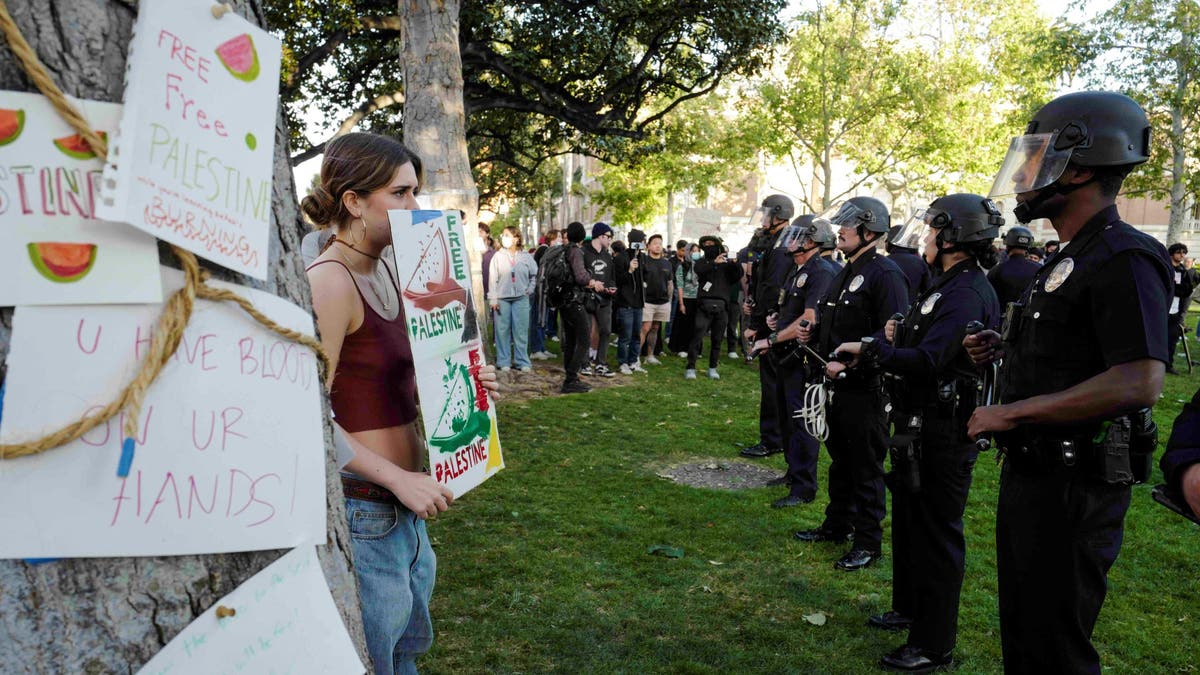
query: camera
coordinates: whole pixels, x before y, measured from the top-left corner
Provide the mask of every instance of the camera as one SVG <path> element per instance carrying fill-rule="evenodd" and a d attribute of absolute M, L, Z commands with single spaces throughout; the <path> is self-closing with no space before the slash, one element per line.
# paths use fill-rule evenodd
<path fill-rule="evenodd" d="M 644 242 L 631 242 L 628 247 L 635 252 L 639 252 L 643 251 L 646 247 Z"/>

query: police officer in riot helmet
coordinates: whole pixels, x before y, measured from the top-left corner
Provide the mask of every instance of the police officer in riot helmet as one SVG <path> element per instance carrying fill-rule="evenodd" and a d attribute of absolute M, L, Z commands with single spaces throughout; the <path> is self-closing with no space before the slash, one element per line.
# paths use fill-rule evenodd
<path fill-rule="evenodd" d="M 781 482 L 789 487 L 789 493 L 773 502 L 773 508 L 785 508 L 813 502 L 817 489 L 817 461 L 819 454 L 819 442 L 801 421 L 793 418 L 794 412 L 804 408 L 807 385 L 811 381 L 820 382 L 820 369 L 808 356 L 798 344 L 800 321 L 815 322 L 818 304 L 823 299 L 836 272 L 832 265 L 818 254 L 821 249 L 820 236 L 814 215 L 808 214 L 797 218 L 779 237 L 779 247 L 790 255 L 795 266 L 780 290 L 773 312 L 766 317 L 771 334 L 756 341 L 752 353 L 770 353 L 777 366 L 776 408 L 781 411 L 780 420 L 787 471 Z"/>
<path fill-rule="evenodd" d="M 833 266 L 835 273 L 841 271 L 843 267 L 842 263 L 838 261 L 837 257 L 838 253 L 837 246 L 837 235 L 834 231 L 832 224 L 826 219 L 822 218 L 818 218 L 814 222 L 816 226 L 816 231 L 813 236 L 813 240 L 821 245 L 820 256 Z"/>
<path fill-rule="evenodd" d="M 791 199 L 783 195 L 770 195 L 764 199 L 754 216 L 757 225 L 749 247 L 752 259 L 747 298 L 743 305 L 743 312 L 750 322 L 743 335 L 744 339 L 751 342 L 770 333 L 766 320 L 786 277 L 794 266 L 791 258 L 786 251 L 776 246 L 781 230 L 788 225 L 794 214 L 794 207 Z M 740 450 L 743 456 L 758 458 L 781 452 L 785 441 L 781 431 L 781 413 L 776 407 L 777 370 L 775 360 L 766 352 L 759 363 L 760 389 L 759 443 Z"/>
<path fill-rule="evenodd" d="M 1007 258 L 991 269 L 987 275 L 988 281 L 992 284 L 1002 308 L 1019 299 L 1022 293 L 1041 266 L 1027 258 L 1027 253 L 1033 244 L 1034 238 L 1032 232 L 1024 226 L 1013 226 L 1006 231 L 1002 240 L 1007 252 Z"/>
<path fill-rule="evenodd" d="M 1015 195 L 1018 221 L 1048 218 L 1064 244 L 1006 312 L 1003 329 L 968 335 L 963 343 L 978 365 L 1000 359 L 1000 405 L 978 407 L 967 424 L 973 438 L 992 433 L 1004 457 L 997 513 L 997 564 L 1002 653 L 1008 673 L 1100 672 L 1100 662 L 1090 638 L 1106 594 L 1106 576 L 1119 554 L 1132 483 L 1146 480 L 1155 443 L 1149 410 L 1162 390 L 1167 353 L 1167 316 L 1172 287 L 1167 253 L 1160 243 L 1121 220 L 1114 200 L 1127 173 L 1150 156 L 1150 124 L 1143 110 L 1131 98 L 1112 92 L 1078 92 L 1055 98 L 1036 113 L 1023 136 L 1014 139 L 992 189 L 992 197 Z"/>
<path fill-rule="evenodd" d="M 931 275 L 930 270 L 923 257 L 918 255 L 916 249 L 909 246 L 912 242 L 900 239 L 901 225 L 897 225 L 890 228 L 886 248 L 890 259 L 897 264 L 907 279 L 910 299 L 915 298 L 924 293 L 931 283 Z"/>
<path fill-rule="evenodd" d="M 997 254 L 991 246 L 1004 220 L 994 202 L 974 194 L 954 194 L 939 198 L 907 223 L 896 239 L 911 247 L 922 246 L 925 260 L 940 273 L 930 288 L 916 299 L 902 321 L 888 321 L 884 341 L 870 336 L 836 348 L 857 358 L 848 365 L 832 362 L 827 369 L 832 376 L 843 370 L 875 365 L 891 375 L 892 418 L 897 432 L 890 442 L 892 469 L 887 481 L 892 493 L 893 598 L 891 611 L 871 617 L 867 624 L 881 629 L 909 630 L 907 642 L 881 659 L 884 669 L 903 672 L 925 672 L 950 665 L 955 644 L 959 598 L 964 573 L 965 551 L 963 515 L 979 448 L 967 435 L 967 421 L 975 408 L 979 377 L 961 342 L 971 321 L 990 328 L 998 327 L 1001 309 L 980 265 L 993 263 Z"/>
<path fill-rule="evenodd" d="M 882 462 L 887 450 L 887 426 L 880 372 L 876 367 L 859 367 L 832 383 L 832 397 L 827 408 L 828 439 L 825 443 L 831 459 L 828 478 L 829 503 L 822 526 L 793 535 L 801 541 L 844 541 L 853 537 L 853 547 L 835 563 L 836 568 L 848 571 L 866 568 L 881 556 L 882 520 L 886 512 Z M 806 342 L 815 336 L 815 350 L 828 355 L 836 346 L 872 335 L 882 337 L 885 324 L 893 314 L 905 312 L 908 306 L 907 281 L 897 265 L 875 249 L 883 242 L 890 225 L 890 214 L 881 201 L 870 197 L 855 197 L 842 204 L 829 220 L 838 228 L 838 247 L 848 258 L 845 266 L 832 281 L 827 296 L 821 304 L 815 327 L 799 328 L 799 339 Z"/>

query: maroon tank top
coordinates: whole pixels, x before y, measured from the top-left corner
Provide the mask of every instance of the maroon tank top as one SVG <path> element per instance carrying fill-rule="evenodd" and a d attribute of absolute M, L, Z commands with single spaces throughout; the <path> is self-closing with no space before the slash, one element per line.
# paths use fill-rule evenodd
<path fill-rule="evenodd" d="M 335 260 L 314 262 L 308 269 L 329 262 L 342 266 L 350 275 L 364 307 L 363 325 L 344 338 L 330 396 L 336 422 L 347 431 L 354 432 L 404 425 L 415 421 L 418 413 L 416 396 L 415 367 L 406 327 L 406 321 L 402 303 L 397 318 L 389 321 L 375 311 L 363 295 L 354 275 L 345 264 Z M 385 269 L 400 299 L 398 286 L 385 264 Z"/>

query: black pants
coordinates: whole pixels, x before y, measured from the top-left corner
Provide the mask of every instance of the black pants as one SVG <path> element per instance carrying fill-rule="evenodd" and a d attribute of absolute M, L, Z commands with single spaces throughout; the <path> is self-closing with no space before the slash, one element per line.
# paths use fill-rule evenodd
<path fill-rule="evenodd" d="M 729 318 L 726 333 L 727 352 L 736 353 L 740 342 L 740 317 L 743 315 L 740 303 L 735 300 L 727 301 L 727 314 Z"/>
<path fill-rule="evenodd" d="M 776 360 L 768 353 L 759 358 L 760 394 L 760 418 L 759 422 L 760 432 L 759 437 L 760 443 L 771 448 L 785 448 L 786 439 L 783 426 L 780 419 L 781 415 L 779 400 L 782 385 L 779 381 Z"/>
<path fill-rule="evenodd" d="M 1173 368 L 1175 354 L 1178 343 L 1184 332 L 1183 313 L 1171 314 L 1168 317 L 1168 345 L 1170 359 L 1167 366 Z"/>
<path fill-rule="evenodd" d="M 808 382 L 803 364 L 783 365 L 769 352 L 759 358 L 768 358 L 777 363 L 777 377 L 776 408 L 780 413 L 778 418 L 787 468 L 786 477 L 790 485 L 790 494 L 805 497 L 813 497 L 818 487 L 817 478 L 817 465 L 819 453 L 819 441 L 807 432 L 802 421 L 793 417 L 796 411 L 802 409 Z"/>
<path fill-rule="evenodd" d="M 698 309 L 698 301 L 693 298 L 684 300 L 682 305 L 677 305 L 676 314 L 673 319 L 672 324 L 671 335 L 668 346 L 671 351 L 677 353 L 689 351 L 694 330 L 695 319 Z"/>
<path fill-rule="evenodd" d="M 557 310 L 562 320 L 562 332 L 561 343 L 565 374 L 565 383 L 579 380 L 579 372 L 582 367 L 587 356 L 590 342 L 591 320 L 582 303 L 575 302 L 567 304 Z"/>
<path fill-rule="evenodd" d="M 597 305 L 594 315 L 597 334 L 597 353 L 594 363 L 607 365 L 607 347 L 612 333 L 613 315 L 613 305 L 611 301 L 606 301 Z"/>
<path fill-rule="evenodd" d="M 996 525 L 999 608 L 1003 661 L 1005 673 L 1100 673 L 1099 657 L 1090 639 L 1105 597 L 1107 575 L 1122 546 L 1124 518 L 1132 497 L 1130 487 L 1104 484 L 1077 471 L 1072 474 L 1021 473 L 1009 461 L 1002 470 Z"/>
<path fill-rule="evenodd" d="M 701 350 L 704 337 L 710 334 L 709 368 L 716 368 L 719 362 L 722 343 L 728 319 L 725 300 L 707 298 L 699 300 L 694 321 L 694 328 L 690 345 L 688 349 L 687 368 L 694 369 L 699 351 Z"/>
<path fill-rule="evenodd" d="M 958 610 L 965 565 L 965 544 L 963 532 L 963 516 L 978 452 L 974 443 L 955 443 L 952 434 L 939 435 L 927 433 L 922 437 L 919 462 L 920 489 L 915 492 L 893 480 L 889 481 L 892 489 L 893 609 L 913 619 L 907 644 L 937 652 L 950 652 L 956 644 Z M 903 468 L 892 465 L 896 472 L 903 473 Z"/>
<path fill-rule="evenodd" d="M 854 549 L 881 551 L 882 520 L 886 514 L 883 461 L 887 445 L 887 438 L 883 396 L 881 388 L 863 388 L 843 385 L 834 389 L 833 398 L 827 409 L 829 436 L 825 443 L 831 459 L 828 478 L 829 504 L 826 510 L 823 528 L 836 533 L 854 533 Z"/>

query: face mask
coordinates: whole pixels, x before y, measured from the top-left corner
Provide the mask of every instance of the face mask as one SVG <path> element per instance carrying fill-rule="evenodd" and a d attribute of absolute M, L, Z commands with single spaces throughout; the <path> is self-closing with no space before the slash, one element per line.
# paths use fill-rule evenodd
<path fill-rule="evenodd" d="M 691 253 L 691 258 L 693 261 L 697 261 L 701 259 L 703 255 L 700 251 L 696 251 Z"/>
<path fill-rule="evenodd" d="M 514 241 L 513 237 L 506 236 L 502 236 L 501 241 L 503 247 L 507 248 L 513 245 Z"/>

